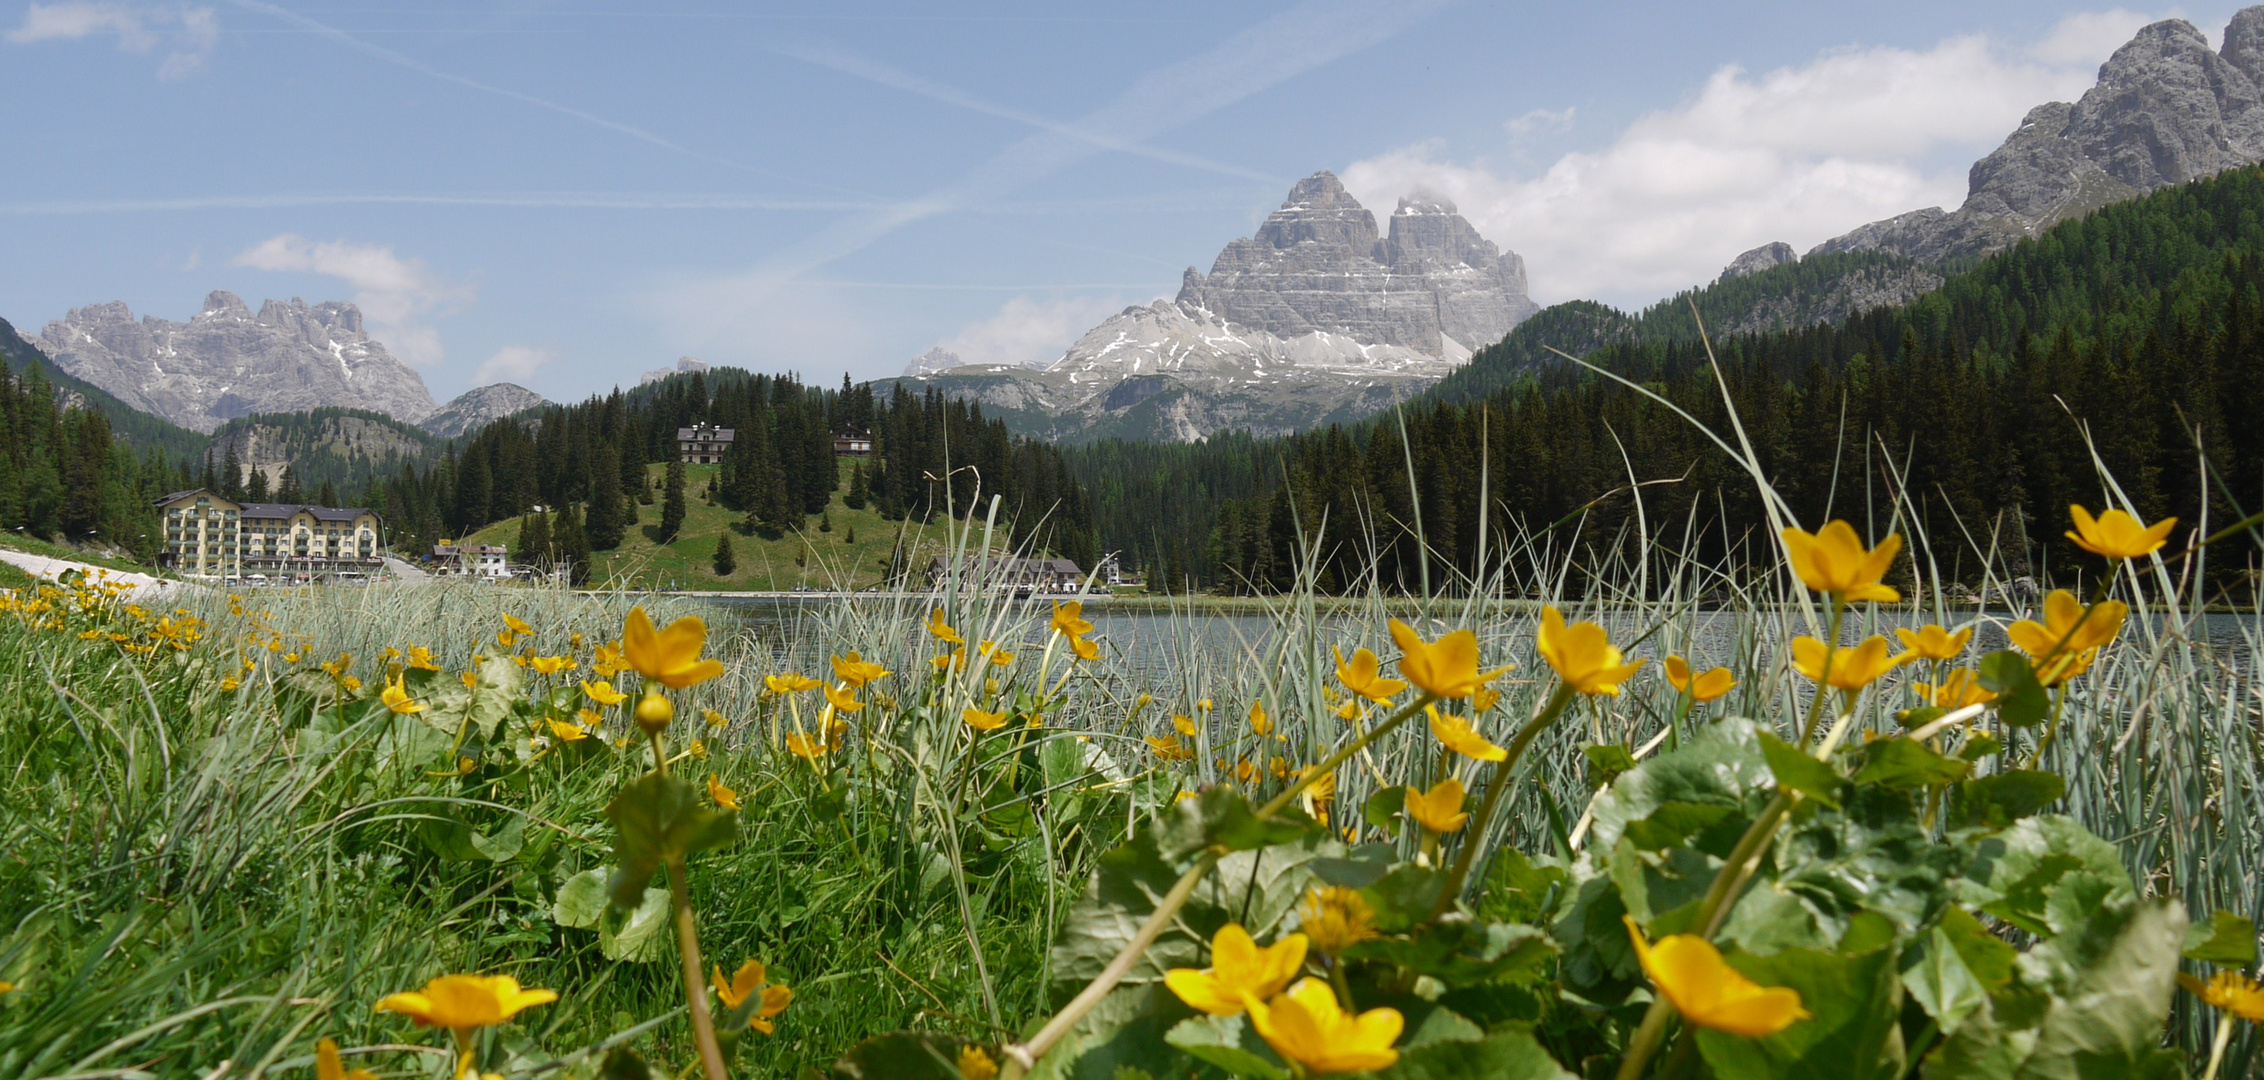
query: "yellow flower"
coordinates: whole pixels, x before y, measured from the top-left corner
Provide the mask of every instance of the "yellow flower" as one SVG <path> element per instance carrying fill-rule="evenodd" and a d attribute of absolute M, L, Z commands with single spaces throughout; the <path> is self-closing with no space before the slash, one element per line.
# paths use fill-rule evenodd
<path fill-rule="evenodd" d="M 1800 674 L 1813 681 L 1824 682 L 1827 676 L 1830 686 L 1844 690 L 1861 690 L 1909 658 L 1909 654 L 1890 654 L 1884 637 L 1876 635 L 1866 638 L 1850 649 L 1828 650 L 1822 641 L 1803 635 L 1792 641 L 1793 665 Z M 1828 655 L 1830 671 L 1824 670 Z"/>
<path fill-rule="evenodd" d="M 1469 816 L 1464 809 L 1466 792 L 1459 780 L 1449 777 L 1435 785 L 1427 792 L 1411 786 L 1406 789 L 1403 806 L 1406 814 L 1423 828 L 1436 833 L 1453 833 L 1463 828 Z"/>
<path fill-rule="evenodd" d="M 935 608 L 926 624 L 926 628 L 931 635 L 943 641 L 954 644 L 963 644 L 964 640 L 958 632 L 946 622 L 942 608 Z"/>
<path fill-rule="evenodd" d="M 717 710 L 702 707 L 701 712 L 702 719 L 709 728 L 722 728 L 728 725 L 728 719 Z"/>
<path fill-rule="evenodd" d="M 1175 714 L 1172 718 L 1173 726 L 1181 736 L 1192 738 L 1197 734 L 1197 727 L 1193 719 L 1188 716 Z"/>
<path fill-rule="evenodd" d="M 1327 982 L 1309 977 L 1267 1003 L 1250 994 L 1246 998 L 1253 1028 L 1279 1054 L 1310 1072 L 1322 1074 L 1375 1070 L 1391 1066 L 1399 1056 L 1392 1046 L 1405 1026 L 1401 1013 L 1386 1006 L 1355 1015 L 1344 1011 Z"/>
<path fill-rule="evenodd" d="M 704 760 L 708 753 L 703 741 L 696 738 L 689 743 L 688 752 L 694 759 Z"/>
<path fill-rule="evenodd" d="M 1690 694 L 1696 703 L 1711 702 L 1727 694 L 1735 685 L 1734 675 L 1725 667 L 1719 667 L 1694 675 L 1688 663 L 1683 657 L 1669 654 L 1663 664 L 1666 679 L 1678 692 Z"/>
<path fill-rule="evenodd" d="M 506 630 L 497 632 L 496 640 L 499 647 L 506 648 L 510 648 L 516 640 L 515 636 L 511 631 Z"/>
<path fill-rule="evenodd" d="M 529 635 L 533 634 L 533 628 L 527 623 L 513 615 L 506 613 L 501 616 L 503 621 L 510 631 L 518 635 Z"/>
<path fill-rule="evenodd" d="M 223 690 L 232 692 L 237 690 L 240 685 L 239 681 L 233 677 L 223 679 L 220 685 Z"/>
<path fill-rule="evenodd" d="M 332 1039 L 324 1038 L 318 1041 L 316 1051 L 316 1062 L 317 1080 L 378 1080 L 374 1073 L 359 1068 L 348 1070 L 344 1068 L 337 1044 Z"/>
<path fill-rule="evenodd" d="M 2235 971 L 2218 971 L 2206 985 L 2192 975 L 2181 973 L 2177 976 L 2179 983 L 2210 1006 L 2250 1021 L 2264 1023 L 2264 987 Z"/>
<path fill-rule="evenodd" d="M 381 655 L 384 660 L 389 662 L 399 658 L 403 655 L 398 649 L 392 646 L 386 646 L 381 651 Z"/>
<path fill-rule="evenodd" d="M 2161 548 L 2178 519 L 2170 516 L 2148 527 L 2120 508 L 2110 508 L 2095 519 L 2082 505 L 2071 505 L 2070 510 L 2076 529 L 2064 534 L 2085 550 L 2112 560 L 2141 558 Z"/>
<path fill-rule="evenodd" d="M 837 750 L 847 729 L 847 724 L 833 718 L 832 712 L 829 707 L 820 717 L 819 725 L 822 734 L 814 737 L 798 732 L 789 734 L 786 741 L 788 750 L 797 756 L 815 762 L 819 757 Z"/>
<path fill-rule="evenodd" d="M 1197 706 L 1198 710 L 1204 712 L 1212 711 L 1215 707 L 1213 701 L 1209 698 L 1203 698 L 1198 701 Z"/>
<path fill-rule="evenodd" d="M 602 678 L 610 679 L 628 667 L 617 644 L 601 644 L 595 649 L 591 665 L 593 672 Z"/>
<path fill-rule="evenodd" d="M 1623 917 L 1644 971 L 1660 993 L 1677 1009 L 1687 1023 L 1753 1039 L 1780 1032 L 1800 1020 L 1810 1018 L 1796 990 L 1783 987 L 1762 987 L 1729 966 L 1715 947 L 1703 938 L 1687 934 L 1669 935 L 1655 944 L 1647 942 L 1633 917 Z"/>
<path fill-rule="evenodd" d="M 1348 696 L 1341 704 L 1331 711 L 1339 718 L 1348 722 L 1356 720 L 1361 711 L 1360 699 L 1355 696 Z"/>
<path fill-rule="evenodd" d="M 1184 761 L 1193 759 L 1193 750 L 1185 745 L 1175 736 L 1167 734 L 1160 736 L 1146 736 L 1145 740 L 1159 758 L 1170 761 Z"/>
<path fill-rule="evenodd" d="M 459 680 L 467 690 L 475 689 L 477 685 L 477 676 L 475 671 L 469 670 L 459 673 Z"/>
<path fill-rule="evenodd" d="M 1901 599 L 1898 590 L 1880 583 L 1901 547 L 1901 537 L 1892 533 L 1875 548 L 1867 551 L 1852 526 L 1843 520 L 1834 520 L 1814 535 L 1792 526 L 1784 529 L 1782 536 L 1797 576 L 1810 588 L 1818 592 L 1839 594 L 1846 602 L 1880 601 L 1893 602 Z"/>
<path fill-rule="evenodd" d="M 430 981 L 419 991 L 395 993 L 378 1001 L 373 1011 L 392 1012 L 410 1017 L 421 1026 L 449 1029 L 461 1038 L 476 1028 L 502 1024 L 524 1009 L 557 1000 L 556 992 L 539 989 L 522 989 L 512 976 L 443 975 Z"/>
<path fill-rule="evenodd" d="M 1354 945 L 1378 936 L 1373 910 L 1357 890 L 1340 885 L 1310 890 L 1300 904 L 1300 927 L 1313 947 L 1330 956 L 1338 956 Z"/>
<path fill-rule="evenodd" d="M 1402 651 L 1398 666 L 1401 675 L 1425 692 L 1444 698 L 1467 699 L 1487 683 L 1510 669 L 1506 666 L 1484 673 L 1479 672 L 1478 646 L 1475 633 L 1467 628 L 1443 635 L 1435 642 L 1424 642 L 1413 629 L 1395 619 L 1389 622 L 1390 633 Z"/>
<path fill-rule="evenodd" d="M 1380 661 L 1372 651 L 1364 647 L 1357 648 L 1351 660 L 1347 663 L 1340 650 L 1331 646 L 1336 660 L 1336 675 L 1340 682 L 1354 693 L 1378 702 L 1384 701 L 1406 689 L 1408 684 L 1402 680 L 1379 678 Z"/>
<path fill-rule="evenodd" d="M 1097 660 L 1099 656 L 1099 648 L 1097 644 L 1081 637 L 1074 637 L 1070 639 L 1071 650 L 1078 659 L 1089 661 Z"/>
<path fill-rule="evenodd" d="M 1971 626 L 1953 633 L 1938 625 L 1930 624 L 1915 630 L 1897 627 L 1895 633 L 1907 652 L 1916 658 L 1931 661 L 1952 661 L 1963 653 L 1973 633 Z"/>
<path fill-rule="evenodd" d="M 1487 711 L 1494 707 L 1500 701 L 1501 693 L 1491 687 L 1483 687 L 1474 693 L 1470 700 L 1471 707 L 1474 713 Z"/>
<path fill-rule="evenodd" d="M 827 686 L 823 688 L 824 697 L 837 710 L 844 713 L 853 713 L 865 708 L 865 703 L 857 700 L 854 694 L 842 689 Z"/>
<path fill-rule="evenodd" d="M 1454 752 L 1479 761 L 1498 762 L 1506 759 L 1507 753 L 1505 749 L 1490 742 L 1478 734 L 1468 719 L 1439 712 L 1435 706 L 1425 706 L 1432 734 L 1446 747 Z"/>
<path fill-rule="evenodd" d="M 963 1080 L 993 1080 L 998 1075 L 999 1067 L 983 1048 L 973 1044 L 963 1045 L 957 1057 L 957 1068 Z"/>
<path fill-rule="evenodd" d="M 627 695 L 613 687 L 610 682 L 601 679 L 593 683 L 584 679 L 580 684 L 586 696 L 598 705 L 611 708 L 626 699 Z"/>
<path fill-rule="evenodd" d="M 320 664 L 321 669 L 335 678 L 343 677 L 354 661 L 352 655 L 347 653 L 342 653 L 334 660 Z"/>
<path fill-rule="evenodd" d="M 978 653 L 986 658 L 994 665 L 1004 666 L 1011 663 L 1015 655 L 1011 652 L 1002 650 L 994 642 L 986 640 L 980 643 Z"/>
<path fill-rule="evenodd" d="M 394 714 L 414 714 L 425 710 L 427 705 L 412 700 L 405 688 L 403 677 L 397 677 L 387 681 L 380 695 L 381 702 Z"/>
<path fill-rule="evenodd" d="M 581 724 L 566 722 L 550 718 L 547 722 L 550 732 L 561 742 L 571 742 L 580 741 L 589 737 L 588 732 Z"/>
<path fill-rule="evenodd" d="M 776 675 L 768 675 L 764 677 L 765 687 L 771 693 L 780 695 L 805 692 L 823 685 L 815 680 L 794 672 L 784 672 Z"/>
<path fill-rule="evenodd" d="M 596 712 L 587 708 L 577 709 L 576 719 L 584 726 L 594 730 L 603 724 L 603 717 Z"/>
<path fill-rule="evenodd" d="M 1082 618 L 1082 601 L 1070 601 L 1056 604 L 1050 625 L 1052 631 L 1074 638 L 1078 638 L 1090 633 L 1094 627 L 1093 623 Z"/>
<path fill-rule="evenodd" d="M 1987 704 L 1995 701 L 1998 695 L 1981 687 L 1976 671 L 1957 669 L 1949 672 L 1938 686 L 1922 682 L 1914 683 L 1913 687 L 1923 700 L 1934 706 L 1953 710 L 1977 704 Z"/>
<path fill-rule="evenodd" d="M 1644 665 L 1644 659 L 1623 665 L 1621 652 L 1609 643 L 1607 632 L 1597 623 L 1583 622 L 1567 626 L 1560 611 L 1552 605 L 1544 608 L 1537 638 L 1537 650 L 1567 685 L 1582 694 L 1617 696 L 1620 692 L 1619 684 L 1631 677 Z"/>
<path fill-rule="evenodd" d="M 760 1003 L 749 1017 L 749 1026 L 767 1035 L 773 1033 L 774 1027 L 770 1020 L 784 1011 L 791 1002 L 792 993 L 789 987 L 782 985 L 767 985 L 767 971 L 759 961 L 749 959 L 728 980 L 724 978 L 719 965 L 712 970 L 711 982 L 726 1011 L 736 1010 L 749 996 L 760 989 Z"/>
<path fill-rule="evenodd" d="M 1008 716 L 1007 711 L 987 712 L 973 707 L 963 708 L 962 719 L 967 725 L 979 731 L 989 731 L 996 730 L 1003 726 Z"/>
<path fill-rule="evenodd" d="M 534 657 L 529 666 L 540 675 L 553 675 L 575 668 L 578 664 L 568 656 Z"/>
<path fill-rule="evenodd" d="M 413 669 L 436 672 L 441 670 L 440 666 L 436 663 L 429 649 L 423 646 L 415 646 L 408 651 L 406 663 L 408 667 Z"/>
<path fill-rule="evenodd" d="M 930 663 L 941 673 L 965 667 L 966 653 L 965 647 L 957 647 L 944 654 L 940 654 L 930 659 Z"/>
<path fill-rule="evenodd" d="M 1212 967 L 1202 970 L 1182 968 L 1166 972 L 1165 984 L 1189 1006 L 1212 1015 L 1234 1016 L 1247 1010 L 1246 998 L 1266 998 L 1280 991 L 1300 970 L 1309 944 L 1305 934 L 1287 934 L 1270 947 L 1259 947 L 1240 924 L 1229 922 L 1215 934 L 1211 944 Z"/>
<path fill-rule="evenodd" d="M 627 663 L 642 675 L 672 689 L 681 689 L 723 674 L 721 661 L 701 658 L 706 634 L 705 623 L 698 617 L 684 617 L 658 632 L 640 606 L 629 613 L 624 626 L 621 652 Z"/>
<path fill-rule="evenodd" d="M 2098 649 L 2114 641 L 2128 612 L 2127 604 L 2114 600 L 2102 601 L 2087 619 L 2082 604 L 2068 590 L 2055 590 L 2045 597 L 2043 623 L 2023 619 L 2007 628 L 2008 639 L 2030 656 L 2039 680 L 2047 686 L 2054 686 L 2084 674 L 2095 657 Z"/>
<path fill-rule="evenodd" d="M 860 687 L 890 674 L 881 664 L 864 661 L 858 651 L 851 651 L 845 656 L 833 656 L 831 662 L 837 678 L 853 687 Z"/>
<path fill-rule="evenodd" d="M 721 808 L 731 810 L 740 810 L 740 805 L 735 791 L 721 783 L 717 773 L 711 772 L 708 782 L 708 790 L 712 800 Z"/>
<path fill-rule="evenodd" d="M 1272 733 L 1273 725 L 1264 708 L 1262 701 L 1254 700 L 1251 705 L 1248 717 L 1249 725 L 1253 733 L 1262 737 Z"/>

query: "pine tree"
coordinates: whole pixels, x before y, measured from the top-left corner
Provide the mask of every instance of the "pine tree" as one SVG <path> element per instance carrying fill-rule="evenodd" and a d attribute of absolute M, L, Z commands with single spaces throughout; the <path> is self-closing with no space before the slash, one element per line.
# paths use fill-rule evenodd
<path fill-rule="evenodd" d="M 568 567 L 571 584 L 587 584 L 591 576 L 592 550 L 582 521 L 572 505 L 561 509 L 554 524 L 552 545 L 554 565 Z"/>
<path fill-rule="evenodd" d="M 730 533 L 728 529 L 719 536 L 713 559 L 713 570 L 718 577 L 730 577 L 736 570 L 735 558 Z"/>
<path fill-rule="evenodd" d="M 336 489 L 331 480 L 325 479 L 314 500 L 315 505 L 326 507 L 336 507 L 339 500 Z"/>
<path fill-rule="evenodd" d="M 687 513 L 685 486 L 685 467 L 680 458 L 669 461 L 664 482 L 665 492 L 659 525 L 659 542 L 666 543 L 673 541 L 678 534 Z"/>
<path fill-rule="evenodd" d="M 859 461 L 854 464 L 849 488 L 844 498 L 844 503 L 851 509 L 860 510 L 865 508 L 869 498 L 869 490 L 863 461 Z"/>
<path fill-rule="evenodd" d="M 270 484 L 265 468 L 254 466 L 245 492 L 245 500 L 252 502 L 267 502 L 270 498 Z"/>
<path fill-rule="evenodd" d="M 843 539 L 844 544 L 854 545 L 856 542 L 856 535 L 853 523 L 846 527 Z"/>
<path fill-rule="evenodd" d="M 829 512 L 825 511 L 821 511 L 818 531 L 828 533 L 832 531 Z"/>
<path fill-rule="evenodd" d="M 283 472 L 277 497 L 278 501 L 284 503 L 300 503 L 304 497 L 295 465 L 287 463 Z"/>
<path fill-rule="evenodd" d="M 610 550 L 619 546 L 626 533 L 620 489 L 618 459 L 615 449 L 608 444 L 592 448 L 590 478 L 586 501 L 586 537 L 591 550 Z"/>
<path fill-rule="evenodd" d="M 540 571 L 547 570 L 553 560 L 550 520 L 547 513 L 530 513 L 522 518 L 514 554 L 514 561 L 535 567 Z"/>
<path fill-rule="evenodd" d="M 237 450 L 236 441 L 231 437 L 227 444 L 221 469 L 220 484 L 220 493 L 222 497 L 234 501 L 239 501 L 245 498 L 242 481 L 243 467 Z"/>

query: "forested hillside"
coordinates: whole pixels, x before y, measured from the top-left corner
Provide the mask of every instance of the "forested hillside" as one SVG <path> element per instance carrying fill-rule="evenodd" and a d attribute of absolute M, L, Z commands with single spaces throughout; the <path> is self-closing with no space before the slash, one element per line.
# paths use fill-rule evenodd
<path fill-rule="evenodd" d="M 250 415 L 229 421 L 213 433 L 200 461 L 216 469 L 220 488 L 231 498 L 288 501 L 328 488 L 335 492 L 364 492 L 382 477 L 397 474 L 405 463 L 429 465 L 448 441 L 385 414 L 356 409 L 324 408 L 304 412 Z"/>
<path fill-rule="evenodd" d="M 1974 568 L 1960 528 L 2056 572 L 2075 568 L 2054 526 L 2072 500 L 2098 505 L 2101 490 L 2083 434 L 2143 514 L 2195 521 L 2205 496 L 2217 521 L 2264 505 L 2264 172 L 2246 169 L 2108 208 L 1983 262 L 1912 304 L 1855 315 L 1844 324 L 1717 340 L 1722 377 L 1771 478 L 1808 524 L 1835 514 L 1892 513 L 1890 494 L 1907 491 L 1945 573 Z M 1684 420 L 1626 387 L 1571 365 L 1542 366 L 1469 402 L 1426 401 L 1397 416 L 1239 447 L 1166 448 L 1118 487 L 1095 486 L 1104 541 L 1157 568 L 1178 559 L 1199 582 L 1280 584 L 1299 532 L 1320 541 L 1336 585 L 1368 566 L 1371 548 L 1388 585 L 1411 588 L 1418 579 L 1415 506 L 1434 557 L 1469 567 L 1484 475 L 1497 525 L 1508 516 L 1538 527 L 1582 511 L 1576 528 L 1606 536 L 1633 516 L 1629 482 L 1681 478 L 1644 491 L 1651 522 L 1696 515 L 1708 537 L 1755 538 L 1765 527 L 1750 481 Z M 1698 341 L 1625 334 L 1590 353 L 1589 361 L 1643 385 L 1720 432 L 1729 430 L 1721 394 Z M 1227 496 L 1203 481 L 1235 459 L 1278 462 L 1288 489 Z M 1138 515 L 1163 504 L 1208 530 L 1159 535 Z M 1098 451 L 1071 457 L 1090 484 L 1112 461 Z M 1570 330 L 1597 325 L 1595 309 L 1560 312 Z M 2204 455 L 2215 472 L 2206 496 L 2195 465 Z"/>
<path fill-rule="evenodd" d="M 1004 495 L 1003 525 L 1015 546 L 1050 550 L 1090 567 L 1096 549 L 1085 499 L 1054 448 L 1010 436 L 1003 425 L 966 404 L 899 392 L 878 400 L 870 388 L 805 386 L 793 375 L 771 376 L 718 368 L 491 423 L 426 467 L 407 462 L 365 496 L 391 522 L 397 545 L 409 550 L 547 507 L 549 544 L 585 573 L 592 553 L 613 550 L 639 521 L 634 508 L 672 497 L 647 483 L 647 465 L 675 460 L 677 429 L 702 422 L 737 430 L 732 449 L 712 479 L 717 504 L 739 516 L 743 533 L 777 536 L 811 525 L 845 483 L 849 505 L 898 521 L 974 511 L 978 499 Z M 836 457 L 832 439 L 836 431 L 872 433 L 876 449 L 867 460 Z"/>

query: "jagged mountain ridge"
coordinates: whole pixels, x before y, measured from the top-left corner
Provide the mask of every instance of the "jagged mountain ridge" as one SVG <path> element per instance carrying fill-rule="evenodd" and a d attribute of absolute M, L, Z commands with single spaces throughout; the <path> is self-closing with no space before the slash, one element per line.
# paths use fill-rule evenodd
<path fill-rule="evenodd" d="M 2175 18 L 2147 25 L 2102 65 L 2097 84 L 2073 103 L 2051 102 L 2032 108 L 2014 134 L 1969 170 L 1969 196 L 1956 211 L 1926 208 L 1869 224 L 1818 245 L 1812 253 L 1864 250 L 1888 251 L 1928 263 L 1966 260 L 2003 249 L 2055 224 L 2151 191 L 2264 160 L 2264 6 L 2242 9 L 2231 18 L 2218 51 L 2192 23 Z"/>
<path fill-rule="evenodd" d="M 979 402 L 1021 432 L 1069 442 L 1109 436 L 1188 442 L 1228 428 L 1273 435 L 1370 413 L 1419 392 L 1538 309 L 1528 298 L 1522 259 L 1487 242 L 1444 200 L 1404 198 L 1381 236 L 1374 217 L 1326 171 L 1301 181 L 1253 235 L 1227 244 L 1208 275 L 1189 267 L 1177 297 L 1125 309 L 1090 331 L 1040 372 L 992 364 L 920 371 L 940 357 L 936 349 L 914 362 L 904 381 Z"/>
<path fill-rule="evenodd" d="M 195 431 L 211 432 L 228 419 L 253 413 L 298 411 L 330 406 L 370 409 L 414 423 L 438 408 L 421 378 L 363 330 L 361 311 L 351 303 L 267 300 L 256 315 L 232 292 L 209 293 L 200 313 L 184 324 L 149 315 L 137 320 L 123 301 L 78 308 L 44 327 L 37 343 L 59 369 L 109 392 L 129 405 Z"/>

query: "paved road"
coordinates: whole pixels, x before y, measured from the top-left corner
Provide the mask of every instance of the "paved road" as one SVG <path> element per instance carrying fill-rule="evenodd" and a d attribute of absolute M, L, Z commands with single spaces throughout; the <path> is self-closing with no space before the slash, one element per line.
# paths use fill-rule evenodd
<path fill-rule="evenodd" d="M 432 580 L 433 576 L 425 571 L 402 559 L 388 555 L 383 557 L 384 565 L 404 583 L 423 583 Z"/>
<path fill-rule="evenodd" d="M 139 597 L 160 595 L 183 586 L 183 582 L 160 579 L 146 574 L 108 569 L 78 562 L 0 548 L 0 561 L 13 565 L 38 578 L 53 580 L 68 570 L 76 569 L 91 576 L 106 572 L 110 580 L 120 581 L 132 586 L 130 596 Z"/>

